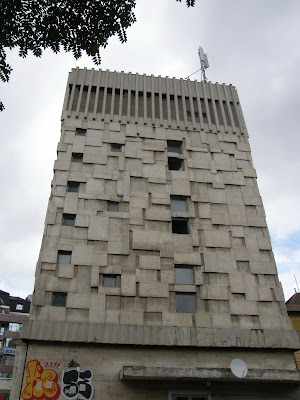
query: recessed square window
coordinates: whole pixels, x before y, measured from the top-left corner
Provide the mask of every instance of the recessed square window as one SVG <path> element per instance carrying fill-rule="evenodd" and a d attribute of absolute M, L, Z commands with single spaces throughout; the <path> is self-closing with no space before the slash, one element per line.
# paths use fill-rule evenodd
<path fill-rule="evenodd" d="M 18 311 L 22 311 L 23 309 L 23 304 L 17 304 L 16 307 L 17 312 Z"/>
<path fill-rule="evenodd" d="M 170 170 L 183 171 L 184 169 L 184 163 L 183 159 L 173 157 L 169 157 L 168 160 L 168 169 Z"/>
<path fill-rule="evenodd" d="M 119 203 L 117 202 L 108 201 L 107 204 L 107 211 L 109 211 L 118 212 L 119 210 Z"/>
<path fill-rule="evenodd" d="M 74 214 L 63 214 L 63 226 L 74 226 L 75 224 L 76 215 Z"/>
<path fill-rule="evenodd" d="M 103 275 L 103 286 L 106 287 L 116 287 L 116 282 L 117 278 L 116 275 Z"/>
<path fill-rule="evenodd" d="M 171 210 L 174 212 L 186 212 L 187 210 L 187 204 L 186 197 L 180 196 L 171 196 L 170 200 L 171 204 Z"/>
<path fill-rule="evenodd" d="M 71 259 L 72 253 L 71 251 L 67 251 L 59 250 L 58 253 L 58 263 L 61 264 L 69 264 L 71 263 Z"/>
<path fill-rule="evenodd" d="M 188 234 L 188 219 L 184 218 L 172 218 L 172 233 L 181 234 Z"/>
<path fill-rule="evenodd" d="M 191 293 L 176 293 L 176 312 L 193 313 L 195 313 L 195 295 Z"/>
<path fill-rule="evenodd" d="M 67 306 L 66 305 L 67 295 L 67 293 L 57 292 L 55 293 L 53 293 L 52 300 L 52 306 L 63 307 Z"/>
<path fill-rule="evenodd" d="M 86 136 L 87 129 L 77 128 L 76 127 L 75 135 L 80 136 Z"/>
<path fill-rule="evenodd" d="M 184 266 L 180 265 L 181 266 L 175 266 L 175 283 L 178 284 L 183 284 L 185 285 L 194 284 L 194 278 L 193 267 L 188 266 Z"/>
<path fill-rule="evenodd" d="M 67 192 L 79 193 L 77 192 L 79 192 L 80 182 L 76 182 L 68 181 L 67 186 Z"/>
<path fill-rule="evenodd" d="M 169 140 L 167 142 L 167 151 L 170 152 L 181 154 L 182 154 L 182 143 L 181 141 Z"/>
<path fill-rule="evenodd" d="M 78 163 L 82 163 L 83 161 L 83 153 L 72 153 L 72 162 Z"/>
<path fill-rule="evenodd" d="M 112 143 L 111 146 L 111 151 L 114 152 L 122 152 L 122 144 Z"/>

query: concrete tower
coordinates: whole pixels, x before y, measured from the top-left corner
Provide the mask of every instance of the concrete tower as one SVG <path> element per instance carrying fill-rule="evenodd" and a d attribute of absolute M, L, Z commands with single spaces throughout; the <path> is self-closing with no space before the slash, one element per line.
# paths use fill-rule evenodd
<path fill-rule="evenodd" d="M 299 345 L 296 331 L 292 330 L 287 316 L 282 289 L 279 283 L 264 212 L 256 181 L 246 129 L 236 89 L 231 86 L 126 73 L 75 69 L 70 72 L 62 115 L 62 129 L 40 255 L 37 265 L 35 286 L 30 317 L 22 330 L 23 343 L 17 354 L 13 399 L 97 399 L 163 400 L 278 399 L 296 399 L 299 379 L 292 353 Z"/>

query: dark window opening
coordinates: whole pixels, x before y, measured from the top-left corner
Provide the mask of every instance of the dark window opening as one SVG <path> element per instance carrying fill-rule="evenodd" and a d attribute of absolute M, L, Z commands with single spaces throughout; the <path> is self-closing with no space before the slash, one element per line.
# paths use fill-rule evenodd
<path fill-rule="evenodd" d="M 122 150 L 122 144 L 112 143 L 111 146 L 111 151 L 114 152 L 121 152 Z"/>
<path fill-rule="evenodd" d="M 187 110 L 187 117 L 191 118 L 191 112 Z"/>
<path fill-rule="evenodd" d="M 52 306 L 62 307 L 66 307 L 67 293 L 57 292 L 55 293 L 53 293 L 52 300 Z"/>
<path fill-rule="evenodd" d="M 177 154 L 182 154 L 182 143 L 181 141 L 169 140 L 167 142 L 167 148 L 168 152 L 179 153 Z"/>
<path fill-rule="evenodd" d="M 133 90 L 131 90 L 131 97 L 135 97 L 135 91 Z"/>
<path fill-rule="evenodd" d="M 67 185 L 67 192 L 79 193 L 77 192 L 79 192 L 80 182 L 75 182 L 69 181 Z"/>
<path fill-rule="evenodd" d="M 181 234 L 188 234 L 188 219 L 186 218 L 172 218 L 172 233 Z"/>
<path fill-rule="evenodd" d="M 118 212 L 119 210 L 119 203 L 117 202 L 108 201 L 107 204 L 107 211 L 109 211 Z"/>
<path fill-rule="evenodd" d="M 187 210 L 187 206 L 186 197 L 180 196 L 171 196 L 170 201 L 171 206 L 171 210 L 174 212 L 186 212 Z"/>
<path fill-rule="evenodd" d="M 166 100 L 167 98 L 166 94 L 162 94 L 162 100 Z"/>
<path fill-rule="evenodd" d="M 107 88 L 107 94 L 112 95 L 112 88 Z"/>
<path fill-rule="evenodd" d="M 172 400 L 208 400 L 208 396 L 204 395 L 197 394 L 193 395 L 177 394 L 179 395 L 176 394 L 172 395 Z"/>
<path fill-rule="evenodd" d="M 199 118 L 199 113 L 197 112 L 195 112 L 195 118 Z"/>
<path fill-rule="evenodd" d="M 185 285 L 194 284 L 193 267 L 180 265 L 182 266 L 175 266 L 175 283 L 178 284 L 183 284 Z"/>
<path fill-rule="evenodd" d="M 168 169 L 170 170 L 183 171 L 184 169 L 184 164 L 182 159 L 170 157 L 168 159 Z"/>
<path fill-rule="evenodd" d="M 195 295 L 191 293 L 176 293 L 176 312 L 195 313 Z"/>
<path fill-rule="evenodd" d="M 58 263 L 61 264 L 69 264 L 71 263 L 71 259 L 72 253 L 71 251 L 67 251 L 59 250 L 58 253 Z"/>
<path fill-rule="evenodd" d="M 116 95 L 120 95 L 120 89 L 115 89 L 115 93 Z"/>
<path fill-rule="evenodd" d="M 117 279 L 116 275 L 103 275 L 103 286 L 106 287 L 116 287 L 116 283 Z"/>
<path fill-rule="evenodd" d="M 96 93 L 96 88 L 97 90 L 96 86 L 92 86 L 91 91 L 91 93 Z"/>
<path fill-rule="evenodd" d="M 123 92 L 123 96 L 126 97 L 128 96 L 128 90 L 124 89 Z"/>
<path fill-rule="evenodd" d="M 72 153 L 72 162 L 78 163 L 82 163 L 83 161 L 83 153 Z"/>
<path fill-rule="evenodd" d="M 87 131 L 87 129 L 77 128 L 76 129 L 75 135 L 80 136 L 85 136 Z"/>
<path fill-rule="evenodd" d="M 170 95 L 170 100 L 173 101 L 174 101 L 174 95 Z"/>
<path fill-rule="evenodd" d="M 147 98 L 151 98 L 152 97 L 151 92 L 147 92 Z"/>
<path fill-rule="evenodd" d="M 144 95 L 142 91 L 138 91 L 138 97 L 142 98 Z"/>
<path fill-rule="evenodd" d="M 63 214 L 63 226 L 75 226 L 75 222 L 76 216 L 75 214 Z"/>

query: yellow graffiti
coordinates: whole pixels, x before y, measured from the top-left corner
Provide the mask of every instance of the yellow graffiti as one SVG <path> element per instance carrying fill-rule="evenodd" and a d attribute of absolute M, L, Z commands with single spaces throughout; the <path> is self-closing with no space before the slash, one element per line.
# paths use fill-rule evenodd
<path fill-rule="evenodd" d="M 28 375 L 26 379 L 27 386 L 25 388 L 22 394 L 22 398 L 25 400 L 57 400 L 60 395 L 60 388 L 58 384 L 58 376 L 56 372 L 52 369 L 46 369 L 44 370 L 39 361 L 33 360 L 27 363 L 27 367 Z"/>

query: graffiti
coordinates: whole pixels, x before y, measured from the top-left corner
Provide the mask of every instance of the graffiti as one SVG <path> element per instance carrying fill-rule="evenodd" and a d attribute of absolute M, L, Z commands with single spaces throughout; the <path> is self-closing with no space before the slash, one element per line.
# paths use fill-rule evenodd
<path fill-rule="evenodd" d="M 61 365 L 57 363 L 53 364 L 47 364 L 43 367 L 38 360 L 32 360 L 27 363 L 27 376 L 26 381 L 27 385 L 23 391 L 22 395 L 22 399 L 27 400 L 57 400 L 59 397 L 61 392 L 60 388 L 58 384 L 58 373 L 53 369 L 54 365 L 57 369 Z"/>
<path fill-rule="evenodd" d="M 68 366 L 69 368 L 76 367 L 76 369 L 72 369 L 63 371 L 63 375 L 62 380 L 63 386 L 62 390 L 63 396 L 67 399 L 80 399 L 89 400 L 93 398 L 94 394 L 94 388 L 91 382 L 93 375 L 91 370 L 80 371 L 79 365 L 75 360 L 71 360 Z"/>

